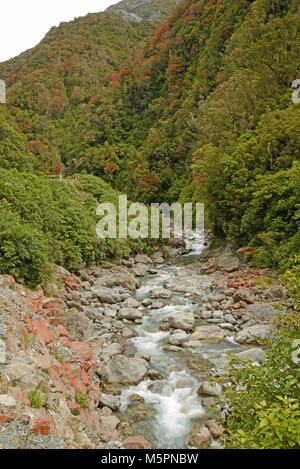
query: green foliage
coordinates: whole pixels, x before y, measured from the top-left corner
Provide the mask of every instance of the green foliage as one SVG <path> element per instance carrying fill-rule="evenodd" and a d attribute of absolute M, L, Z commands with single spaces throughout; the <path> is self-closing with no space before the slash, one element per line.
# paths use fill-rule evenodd
<path fill-rule="evenodd" d="M 75 396 L 75 402 L 82 408 L 89 408 L 86 396 L 82 394 L 79 392 L 75 392 L 74 398 Z"/>
<path fill-rule="evenodd" d="M 232 359 L 227 371 L 221 379 L 226 389 L 223 401 L 230 410 L 226 419 L 226 431 L 223 441 L 227 448 L 276 449 L 300 448 L 300 408 L 299 404 L 300 390 L 300 370 L 298 360 L 295 360 L 295 345 L 299 338 L 300 331 L 299 288 L 299 258 L 293 269 L 286 274 L 290 291 L 294 296 L 294 310 L 281 316 L 280 322 L 281 326 L 272 339 L 268 339 L 265 344 L 268 348 L 266 359 L 261 366 L 254 366 L 251 362 Z M 227 380 L 233 382 L 232 386 L 226 387 Z"/>
<path fill-rule="evenodd" d="M 33 389 L 28 392 L 27 397 L 30 402 L 30 406 L 33 408 L 39 409 L 43 407 L 43 400 L 38 390 L 37 389 Z"/>

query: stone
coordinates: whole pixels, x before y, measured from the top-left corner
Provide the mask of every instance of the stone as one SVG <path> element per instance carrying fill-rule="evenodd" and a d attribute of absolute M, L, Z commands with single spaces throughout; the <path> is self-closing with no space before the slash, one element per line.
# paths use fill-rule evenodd
<path fill-rule="evenodd" d="M 169 386 L 167 381 L 158 381 L 148 385 L 148 388 L 152 393 L 161 395 L 167 397 L 171 396 L 172 392 L 171 387 Z"/>
<path fill-rule="evenodd" d="M 124 301 L 122 306 L 124 307 L 133 308 L 138 308 L 139 306 L 139 302 L 134 298 L 130 297 L 128 298 Z"/>
<path fill-rule="evenodd" d="M 109 394 L 102 393 L 99 400 L 99 405 L 105 407 L 107 407 L 106 406 L 115 411 L 116 411 L 119 409 L 120 405 L 120 399 L 116 396 Z"/>
<path fill-rule="evenodd" d="M 188 444 L 193 447 L 195 447 L 199 449 L 208 449 L 210 446 L 212 442 L 212 436 L 209 431 L 208 428 L 203 425 L 199 425 L 194 426 L 190 432 L 188 439 Z"/>
<path fill-rule="evenodd" d="M 191 334 L 190 340 L 193 341 L 197 341 L 201 340 L 207 342 L 219 342 L 225 339 L 225 334 L 223 330 L 218 326 L 212 325 L 208 325 L 206 326 L 201 326 L 197 327 L 192 335 Z"/>
<path fill-rule="evenodd" d="M 118 313 L 118 317 L 121 319 L 126 319 L 130 320 L 141 319 L 143 318 L 143 312 L 135 308 L 131 308 L 127 307 L 129 308 L 121 308 L 119 312 Z"/>
<path fill-rule="evenodd" d="M 224 320 L 228 323 L 232 324 L 233 325 L 237 324 L 237 321 L 232 314 L 225 314 L 224 316 Z"/>
<path fill-rule="evenodd" d="M 3 373 L 8 376 L 11 380 L 15 380 L 32 387 L 33 388 L 39 384 L 39 380 L 36 376 L 35 367 L 27 364 L 25 357 L 15 356 L 9 364 L 3 367 Z"/>
<path fill-rule="evenodd" d="M 235 329 L 234 325 L 230 323 L 220 323 L 219 325 L 222 329 L 231 330 L 229 331 L 234 331 Z"/>
<path fill-rule="evenodd" d="M 152 261 L 148 256 L 140 254 L 139 254 L 135 257 L 135 261 L 138 265 L 138 263 L 145 264 L 151 264 L 152 262 Z"/>
<path fill-rule="evenodd" d="M 202 404 L 204 408 L 209 409 L 211 407 L 216 405 L 216 398 L 212 397 L 204 397 L 206 398 L 202 399 Z"/>
<path fill-rule="evenodd" d="M 184 343 L 183 344 L 183 348 L 187 348 L 198 349 L 202 348 L 202 343 L 199 341 L 189 341 L 191 340 L 188 341 Z"/>
<path fill-rule="evenodd" d="M 117 355 L 122 354 L 123 350 L 123 346 L 121 344 L 117 343 L 112 343 L 114 344 L 108 344 L 104 345 L 103 350 L 102 348 L 101 354 L 106 356 L 111 357 Z"/>
<path fill-rule="evenodd" d="M 137 394 L 132 394 L 130 397 L 130 401 L 135 402 L 144 402 L 144 398 L 141 396 Z"/>
<path fill-rule="evenodd" d="M 275 300 L 280 300 L 280 299 L 284 300 L 288 299 L 289 295 L 288 292 L 284 286 L 280 285 L 275 285 L 265 290 L 264 294 L 264 298 L 266 299 Z"/>
<path fill-rule="evenodd" d="M 128 438 L 124 440 L 124 444 L 127 449 L 143 449 L 141 450 L 151 449 L 151 444 L 142 436 L 135 436 L 133 437 L 128 437 Z"/>
<path fill-rule="evenodd" d="M 194 325 L 195 319 L 193 313 L 185 312 L 179 312 L 169 316 L 168 320 L 169 324 L 176 329 L 181 329 L 185 331 L 188 331 L 192 329 Z"/>
<path fill-rule="evenodd" d="M 116 416 L 112 415 L 110 416 L 101 416 L 99 420 L 100 421 L 100 425 L 107 431 L 112 431 L 116 429 L 120 422 L 120 421 Z"/>
<path fill-rule="evenodd" d="M 213 437 L 214 438 L 219 438 L 224 432 L 224 428 L 215 421 L 214 420 L 210 420 L 206 422 L 205 426 L 206 426 Z"/>
<path fill-rule="evenodd" d="M 225 257 L 221 257 L 217 258 L 216 263 L 217 268 L 222 271 L 230 273 L 233 272 L 237 271 L 239 268 L 240 262 L 238 258 L 231 256 L 223 256 Z"/>
<path fill-rule="evenodd" d="M 211 318 L 212 316 L 212 312 L 210 311 L 202 311 L 200 316 L 201 316 L 202 319 L 206 320 Z"/>
<path fill-rule="evenodd" d="M 242 301 L 248 304 L 252 304 L 254 302 L 254 298 L 251 291 L 249 289 L 245 288 L 240 288 L 234 293 L 233 297 L 233 301 L 236 303 Z"/>
<path fill-rule="evenodd" d="M 135 357 L 130 358 L 123 355 L 117 355 L 110 360 L 107 364 L 105 369 L 104 378 L 107 383 L 114 384 L 138 384 L 147 374 L 149 369 L 149 365 L 147 361 L 143 359 Z"/>
<path fill-rule="evenodd" d="M 63 318 L 63 325 L 69 334 L 70 338 L 79 340 L 83 340 L 92 336 L 93 330 L 93 323 L 83 312 L 73 309 L 65 314 Z"/>
<path fill-rule="evenodd" d="M 255 325 L 248 327 L 244 328 L 243 330 L 239 332 L 235 338 L 235 341 L 240 344 L 256 344 L 260 345 L 263 340 L 272 336 L 273 333 L 270 325 L 263 324 L 261 325 Z"/>
<path fill-rule="evenodd" d="M 268 323 L 272 323 L 277 317 L 279 312 L 274 306 L 269 303 L 253 303 L 255 304 L 249 306 L 247 311 L 244 317 L 246 321 L 247 320 L 253 320 L 256 322 L 263 323 L 261 322 Z"/>
<path fill-rule="evenodd" d="M 169 290 L 165 290 L 161 289 L 163 290 L 152 290 L 150 291 L 151 295 L 152 298 L 157 299 L 168 299 L 172 298 L 172 294 Z"/>
<path fill-rule="evenodd" d="M 256 362 L 261 363 L 265 360 L 266 354 L 263 349 L 257 348 L 254 348 L 243 351 L 235 355 L 238 357 L 246 360 L 250 360 Z"/>
<path fill-rule="evenodd" d="M 216 397 L 220 396 L 222 393 L 222 386 L 218 383 L 212 383 L 207 381 L 203 383 L 202 383 L 198 391 L 198 394 L 201 395 Z"/>
<path fill-rule="evenodd" d="M 113 304 L 117 303 L 121 301 L 121 297 L 118 291 L 113 290 L 112 288 L 108 288 L 102 287 L 101 290 L 97 290 L 97 294 L 99 299 L 102 303 L 109 304 Z"/>
<path fill-rule="evenodd" d="M 6 362 L 6 345 L 4 341 L 5 340 L 0 339 L 0 364 L 5 364 Z"/>
<path fill-rule="evenodd" d="M 6 394 L 2 394 L 1 396 L 0 394 L 0 406 L 7 407 L 11 408 L 16 407 L 17 401 L 13 397 Z"/>
<path fill-rule="evenodd" d="M 122 330 L 122 337 L 127 338 L 131 338 L 135 336 L 136 334 L 133 330 L 127 327 L 124 327 Z"/>
<path fill-rule="evenodd" d="M 181 330 L 176 330 L 170 337 L 168 341 L 168 343 L 172 345 L 176 345 L 180 346 L 181 345 L 188 340 L 189 336 L 185 331 Z"/>

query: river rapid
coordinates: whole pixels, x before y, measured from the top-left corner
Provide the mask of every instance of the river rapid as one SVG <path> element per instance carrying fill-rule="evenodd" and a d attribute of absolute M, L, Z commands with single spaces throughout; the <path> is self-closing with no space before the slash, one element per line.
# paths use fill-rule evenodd
<path fill-rule="evenodd" d="M 161 330 L 161 325 L 165 323 L 170 315 L 180 311 L 195 312 L 199 306 L 191 300 L 187 294 L 174 293 L 165 306 L 158 309 L 148 309 L 141 324 L 136 327 L 137 336 L 129 340 L 126 349 L 126 355 L 131 356 L 138 352 L 151 357 L 150 366 L 162 375 L 158 381 L 146 379 L 138 385 L 129 387 L 122 391 L 120 415 L 130 421 L 134 434 L 141 434 L 151 442 L 153 449 L 182 449 L 187 447 L 188 436 L 191 429 L 196 423 L 204 423 L 208 418 L 206 411 L 201 403 L 201 399 L 197 392 L 201 383 L 204 379 L 199 378 L 199 374 L 195 373 L 189 369 L 188 364 L 191 359 L 206 359 L 215 358 L 227 352 L 231 352 L 240 348 L 230 337 L 216 344 L 204 344 L 201 349 L 185 349 L 175 352 L 163 349 L 170 336 L 169 330 Z M 189 250 L 188 254 L 176 258 L 171 262 L 160 266 L 156 275 L 144 278 L 141 287 L 137 290 L 135 298 L 140 301 L 151 298 L 151 290 L 162 289 L 166 280 L 172 276 L 184 266 L 196 262 L 204 247 L 204 240 L 196 233 L 192 233 L 186 240 L 186 245 Z M 140 401 L 132 405 L 132 395 L 140 395 Z M 199 319 L 198 324 L 204 324 L 203 320 Z"/>

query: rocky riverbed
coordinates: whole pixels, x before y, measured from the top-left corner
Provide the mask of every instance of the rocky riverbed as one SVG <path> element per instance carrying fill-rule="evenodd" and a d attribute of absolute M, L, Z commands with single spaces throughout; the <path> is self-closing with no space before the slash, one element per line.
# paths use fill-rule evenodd
<path fill-rule="evenodd" d="M 223 429 L 208 416 L 207 407 L 217 406 L 222 390 L 220 385 L 212 386 L 207 379 L 221 373 L 231 353 L 238 354 L 241 359 L 251 359 L 258 367 L 266 355 L 259 341 L 273 333 L 279 302 L 287 309 L 291 306 L 286 289 L 272 272 L 251 269 L 247 264 L 248 251 L 242 250 L 235 254 L 225 245 L 206 247 L 193 235 L 186 245 L 180 240 L 172 240 L 169 246 L 151 256 L 139 255 L 113 264 L 105 262 L 99 267 L 75 276 L 57 266 L 54 281 L 45 290 L 31 291 L 16 283 L 10 275 L 0 276 L 0 448 L 184 448 L 188 446 L 203 449 L 217 446 Z"/>

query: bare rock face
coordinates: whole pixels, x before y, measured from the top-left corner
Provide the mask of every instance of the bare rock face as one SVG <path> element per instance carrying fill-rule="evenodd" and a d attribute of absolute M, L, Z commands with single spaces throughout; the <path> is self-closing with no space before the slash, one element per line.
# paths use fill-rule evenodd
<path fill-rule="evenodd" d="M 2 80 L 0 80 L 0 104 L 5 104 L 6 102 L 6 86 L 4 81 Z"/>
<path fill-rule="evenodd" d="M 104 374 L 104 379 L 107 383 L 114 384 L 138 384 L 147 374 L 149 369 L 149 365 L 147 361 L 143 359 L 135 357 L 129 358 L 123 355 L 117 355 L 110 360 L 107 364 Z"/>

